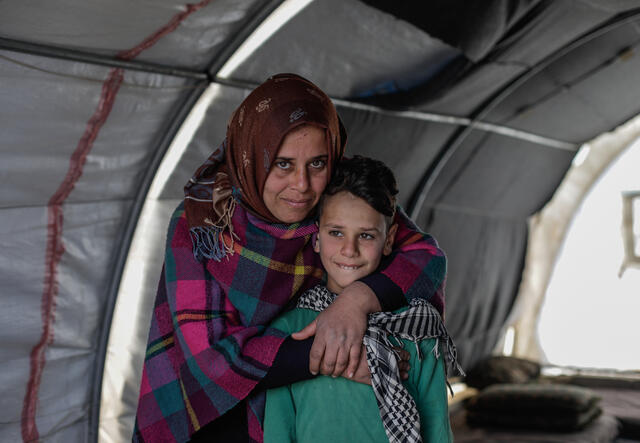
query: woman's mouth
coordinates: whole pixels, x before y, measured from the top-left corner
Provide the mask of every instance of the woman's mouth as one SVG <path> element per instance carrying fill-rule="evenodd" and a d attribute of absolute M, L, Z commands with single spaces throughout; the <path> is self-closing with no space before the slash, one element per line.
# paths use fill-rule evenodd
<path fill-rule="evenodd" d="M 311 200 L 310 199 L 298 200 L 287 199 L 283 199 L 284 202 L 290 206 L 294 208 L 304 208 L 308 206 Z"/>

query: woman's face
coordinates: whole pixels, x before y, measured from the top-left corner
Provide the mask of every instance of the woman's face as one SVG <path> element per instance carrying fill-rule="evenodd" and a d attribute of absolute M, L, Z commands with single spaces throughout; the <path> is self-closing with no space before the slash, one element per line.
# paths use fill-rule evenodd
<path fill-rule="evenodd" d="M 326 186 L 329 177 L 327 168 L 328 154 L 324 130 L 310 125 L 304 125 L 293 130 L 286 135 L 281 145 L 267 177 L 265 183 L 262 197 L 266 206 L 275 217 L 284 223 L 293 223 L 301 221 L 308 215 L 318 202 Z"/>

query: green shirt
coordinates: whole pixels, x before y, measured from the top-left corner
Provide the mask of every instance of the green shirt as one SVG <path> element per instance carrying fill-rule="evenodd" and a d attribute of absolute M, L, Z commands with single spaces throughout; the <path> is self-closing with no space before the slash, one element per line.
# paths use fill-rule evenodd
<path fill-rule="evenodd" d="M 312 379 L 267 391 L 264 427 L 264 443 L 301 442 L 328 442 L 333 443 L 388 442 L 372 387 L 340 377 L 318 376 Z M 431 352 L 436 343 L 435 339 L 427 339 L 419 342 L 423 360 L 418 360 L 414 342 L 402 339 L 403 347 L 411 354 L 409 378 L 403 383 L 415 401 L 421 418 L 421 431 L 424 442 L 453 442 L 448 414 L 447 389 L 442 356 L 437 360 Z M 306 309 L 295 309 L 280 316 L 271 326 L 289 333 L 300 330 L 318 316 L 318 312 Z"/>

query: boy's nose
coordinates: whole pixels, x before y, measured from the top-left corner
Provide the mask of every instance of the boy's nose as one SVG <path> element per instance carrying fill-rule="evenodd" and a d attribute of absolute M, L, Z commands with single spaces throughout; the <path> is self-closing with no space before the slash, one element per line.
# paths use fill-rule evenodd
<path fill-rule="evenodd" d="M 357 256 L 358 252 L 357 245 L 357 240 L 351 239 L 345 239 L 341 252 L 343 256 L 348 257 L 352 257 Z"/>

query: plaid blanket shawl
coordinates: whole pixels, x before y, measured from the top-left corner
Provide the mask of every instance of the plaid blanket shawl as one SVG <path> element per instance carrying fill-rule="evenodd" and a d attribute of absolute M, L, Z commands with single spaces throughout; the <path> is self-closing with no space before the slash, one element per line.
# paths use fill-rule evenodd
<path fill-rule="evenodd" d="M 234 232 L 238 237 L 234 243 L 234 252 L 221 261 L 208 260 L 204 264 L 194 259 L 193 246 L 182 203 L 172 216 L 167 241 L 165 262 L 154 308 L 143 371 L 133 442 L 187 442 L 192 434 L 242 401 L 246 403 L 249 436 L 255 441 L 262 442 L 262 421 L 264 410 L 264 392 L 255 392 L 254 388 L 267 373 L 285 336 L 282 332 L 266 326 L 279 314 L 292 297 L 321 282 L 323 273 L 318 255 L 313 252 L 311 240 L 318 227 L 313 222 L 290 225 L 274 225 L 261 221 L 238 206 L 233 216 Z M 392 261 L 383 272 L 406 294 L 416 293 L 442 307 L 446 263 L 444 255 L 430 236 L 417 231 L 405 215 L 400 220 Z"/>

